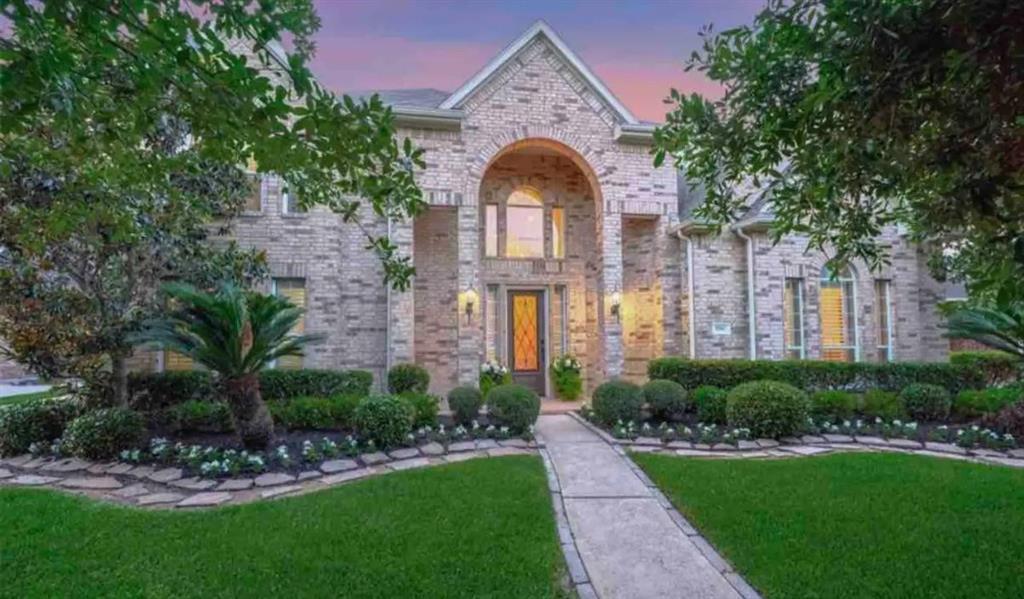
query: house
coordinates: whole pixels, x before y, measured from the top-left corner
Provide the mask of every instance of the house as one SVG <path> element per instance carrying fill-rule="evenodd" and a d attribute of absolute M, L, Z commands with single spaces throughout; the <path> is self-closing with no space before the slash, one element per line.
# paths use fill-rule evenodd
<path fill-rule="evenodd" d="M 380 375 L 393 363 L 416 362 L 431 371 L 431 391 L 442 393 L 461 383 L 476 383 L 482 361 L 497 360 L 510 367 L 515 380 L 551 397 L 547 366 L 552 358 L 570 352 L 582 360 L 587 388 L 614 377 L 643 380 L 648 359 L 667 354 L 704 358 L 819 359 L 854 361 L 944 360 L 948 352 L 936 308 L 944 289 L 928 275 L 925 255 L 895 228 L 882 235 L 891 252 L 891 266 L 875 272 L 858 263 L 834 275 L 825 269 L 826 256 L 806 250 L 805 240 L 793 236 L 773 245 L 766 232 L 772 218 L 770 198 L 763 195 L 738 222 L 715 233 L 691 217 L 701 197 L 668 166 L 654 168 L 651 153 L 653 124 L 638 120 L 549 26 L 539 21 L 454 92 L 425 89 L 378 92 L 395 110 L 400 134 L 426 149 L 427 168 L 416 176 L 430 208 L 412 222 L 388 222 L 365 215 L 368 228 L 391 237 L 412 258 L 418 274 L 408 292 L 391 291 L 383 285 L 381 267 L 359 231 L 323 209 L 301 212 L 278 178 L 255 179 L 250 205 L 235 227 L 239 243 L 266 250 L 273 279 L 270 288 L 308 309 L 302 327 L 327 336 L 306 355 L 278 367 L 363 368 Z M 142 367 L 170 369 L 190 367 L 178 357 L 157 355 Z"/>

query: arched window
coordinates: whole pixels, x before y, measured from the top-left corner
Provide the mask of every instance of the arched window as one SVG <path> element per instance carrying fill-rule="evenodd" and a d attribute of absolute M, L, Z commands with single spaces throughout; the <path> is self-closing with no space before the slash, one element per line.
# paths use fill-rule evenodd
<path fill-rule="evenodd" d="M 506 211 L 506 256 L 512 258 L 544 258 L 544 206 L 543 197 L 538 189 L 528 186 L 516 188 L 508 197 Z"/>
<path fill-rule="evenodd" d="M 852 272 L 847 266 L 837 274 L 827 267 L 821 269 L 819 304 L 822 358 L 831 361 L 856 361 L 859 357 L 858 338 L 856 326 L 856 311 L 855 280 Z"/>

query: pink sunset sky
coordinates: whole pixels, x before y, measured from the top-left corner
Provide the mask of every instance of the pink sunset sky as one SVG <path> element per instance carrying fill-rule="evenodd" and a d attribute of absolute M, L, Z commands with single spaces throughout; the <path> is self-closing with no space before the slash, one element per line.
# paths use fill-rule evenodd
<path fill-rule="evenodd" d="M 316 37 L 318 51 L 311 67 L 323 84 L 336 92 L 429 87 L 452 92 L 538 19 L 544 19 L 630 109 L 641 119 L 662 121 L 667 108 L 663 102 L 670 88 L 717 97 L 721 90 L 698 72 L 684 72 L 685 59 L 700 46 L 699 29 L 711 23 L 716 31 L 751 22 L 764 0 L 662 0 L 619 2 L 608 0 L 510 0 L 500 1 L 388 0 L 316 0 L 322 26 Z"/>

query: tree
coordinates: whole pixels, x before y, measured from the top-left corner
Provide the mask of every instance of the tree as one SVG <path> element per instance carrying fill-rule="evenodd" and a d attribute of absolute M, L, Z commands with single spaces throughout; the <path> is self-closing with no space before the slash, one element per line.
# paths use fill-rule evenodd
<path fill-rule="evenodd" d="M 725 87 L 724 97 L 714 101 L 672 90 L 669 101 L 675 105 L 664 126 L 655 131 L 657 164 L 671 157 L 690 180 L 703 186 L 707 198 L 697 215 L 715 224 L 733 220 L 750 200 L 753 189 L 770 191 L 775 216 L 774 239 L 790 233 L 807 235 L 810 246 L 832 252 L 836 264 L 861 257 L 874 267 L 888 259 L 874 239 L 886 226 L 905 225 L 916 240 L 933 249 L 935 270 L 965 279 L 975 297 L 1024 298 L 1024 3 L 1019 0 L 772 0 L 751 24 L 714 35 L 706 28 L 703 49 L 692 56 L 686 68 L 700 70 Z"/>
<path fill-rule="evenodd" d="M 423 166 L 421 151 L 395 139 L 392 112 L 376 97 L 358 103 L 345 96 L 340 100 L 314 82 L 306 63 L 313 49 L 310 37 L 319 24 L 309 0 L 266 2 L 251 0 L 119 0 L 96 2 L 89 0 L 0 0 L 0 255 L 0 338 L 6 339 L 8 352 L 46 376 L 83 376 L 100 371 L 112 371 L 114 398 L 124 404 L 126 336 L 159 307 L 158 283 L 171 277 L 206 286 L 226 277 L 241 283 L 259 275 L 258 255 L 236 249 L 224 240 L 246 185 L 240 166 L 252 163 L 262 172 L 280 175 L 306 206 L 324 204 L 366 233 L 367 244 L 383 261 L 386 283 L 404 289 L 413 269 L 387 238 L 376 236 L 358 221 L 365 205 L 379 217 L 408 218 L 424 205 L 412 169 Z M 293 51 L 285 53 L 279 41 L 290 38 Z"/>
<path fill-rule="evenodd" d="M 214 293 L 207 293 L 185 284 L 169 284 L 163 288 L 175 306 L 167 316 L 149 321 L 138 335 L 133 337 L 134 341 L 153 342 L 187 357 L 218 374 L 218 382 L 223 388 L 232 416 L 233 425 L 246 449 L 266 449 L 273 441 L 273 421 L 260 392 L 259 372 L 284 356 L 303 356 L 303 346 L 319 338 L 315 335 L 290 335 L 304 312 L 284 298 L 252 292 L 244 292 L 235 285 L 227 284 Z"/>

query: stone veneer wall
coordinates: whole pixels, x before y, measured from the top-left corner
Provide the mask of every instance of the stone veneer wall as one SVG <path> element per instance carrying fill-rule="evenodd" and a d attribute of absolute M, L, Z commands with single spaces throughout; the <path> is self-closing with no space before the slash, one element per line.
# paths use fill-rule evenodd
<path fill-rule="evenodd" d="M 646 380 L 647 361 L 662 355 L 665 330 L 663 319 L 663 298 L 658 268 L 657 238 L 660 233 L 657 220 L 648 218 L 630 218 L 623 221 L 623 281 L 622 304 L 620 310 L 623 331 L 624 365 L 624 378 L 638 382 Z"/>

